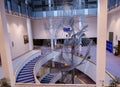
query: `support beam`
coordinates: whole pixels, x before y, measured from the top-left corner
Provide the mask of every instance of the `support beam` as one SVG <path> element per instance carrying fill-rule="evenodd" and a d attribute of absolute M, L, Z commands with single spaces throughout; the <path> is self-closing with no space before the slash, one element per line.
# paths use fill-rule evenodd
<path fill-rule="evenodd" d="M 50 33 L 51 45 L 51 49 L 53 50 L 54 49 L 54 45 L 53 34 L 53 26 L 52 21 L 52 17 L 50 16 L 49 18 L 50 28 Z M 52 10 L 51 5 L 51 0 L 48 0 L 49 6 L 49 11 L 51 16 L 51 11 Z"/>
<path fill-rule="evenodd" d="M 54 41 L 54 45 L 57 46 L 57 38 L 55 37 Z"/>
<path fill-rule="evenodd" d="M 105 73 L 106 59 L 106 40 L 107 26 L 107 1 L 109 0 L 98 0 L 98 8 L 97 23 L 97 61 L 96 76 L 96 87 L 104 87 L 105 83 Z"/>
<path fill-rule="evenodd" d="M 81 30 L 83 26 L 83 19 L 80 15 L 79 20 L 79 30 Z M 79 47 L 79 53 L 81 53 L 82 49 L 81 45 Z M 82 43 L 82 39 L 80 39 L 80 44 L 83 44 Z"/>
<path fill-rule="evenodd" d="M 78 0 L 79 5 L 78 8 L 81 9 L 82 7 L 82 0 Z"/>
<path fill-rule="evenodd" d="M 10 80 L 11 86 L 11 87 L 15 87 L 14 84 L 15 86 L 15 82 L 13 73 L 12 58 L 10 48 L 10 38 L 8 33 L 7 26 L 6 15 L 4 5 L 4 0 L 0 0 L 0 51 L 2 64 L 2 68 L 4 73 L 4 77 Z"/>
<path fill-rule="evenodd" d="M 53 30 L 52 21 L 52 17 L 49 18 L 50 28 L 50 34 L 51 46 L 52 51 L 54 48 L 54 43 L 53 34 Z"/>
<path fill-rule="evenodd" d="M 29 40 L 29 50 L 33 50 L 33 41 L 32 32 L 31 25 L 31 21 L 28 17 L 27 19 L 27 27 Z"/>

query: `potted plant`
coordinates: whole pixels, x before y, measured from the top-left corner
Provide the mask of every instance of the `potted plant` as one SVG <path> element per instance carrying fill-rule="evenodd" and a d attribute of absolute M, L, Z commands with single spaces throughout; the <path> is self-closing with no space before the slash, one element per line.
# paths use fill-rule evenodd
<path fill-rule="evenodd" d="M 115 50 L 114 56 L 115 54 L 116 56 L 120 54 L 118 52 L 119 48 L 118 50 L 118 45 L 117 45 L 113 47 Z"/>
<path fill-rule="evenodd" d="M 2 78 L 0 81 L 0 87 L 11 87 L 7 79 L 6 78 Z"/>
<path fill-rule="evenodd" d="M 110 87 L 118 87 L 118 84 L 120 84 L 120 78 L 119 77 L 115 77 L 115 79 L 110 80 Z"/>

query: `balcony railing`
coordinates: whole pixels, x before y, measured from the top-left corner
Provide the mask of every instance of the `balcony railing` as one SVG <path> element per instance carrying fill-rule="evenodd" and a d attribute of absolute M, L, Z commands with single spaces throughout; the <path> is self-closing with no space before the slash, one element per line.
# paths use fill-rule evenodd
<path fill-rule="evenodd" d="M 108 0 L 108 10 L 111 10 L 119 6 L 120 6 L 120 0 Z"/>
<path fill-rule="evenodd" d="M 94 84 L 16 84 L 15 87 L 96 87 L 96 85 Z"/>

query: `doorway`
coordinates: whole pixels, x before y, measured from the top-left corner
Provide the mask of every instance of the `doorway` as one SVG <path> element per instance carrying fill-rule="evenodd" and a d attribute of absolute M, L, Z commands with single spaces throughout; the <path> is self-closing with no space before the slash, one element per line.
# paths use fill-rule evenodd
<path fill-rule="evenodd" d="M 109 41 L 113 42 L 113 32 L 109 32 Z"/>
<path fill-rule="evenodd" d="M 118 40 L 118 55 L 120 55 L 120 40 Z"/>

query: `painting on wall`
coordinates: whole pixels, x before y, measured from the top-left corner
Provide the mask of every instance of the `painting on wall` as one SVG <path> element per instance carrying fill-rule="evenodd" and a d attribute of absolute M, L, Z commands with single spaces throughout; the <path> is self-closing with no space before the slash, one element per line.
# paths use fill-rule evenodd
<path fill-rule="evenodd" d="M 29 35 L 23 35 L 24 40 L 24 44 L 25 44 L 29 43 L 28 36 Z"/>

